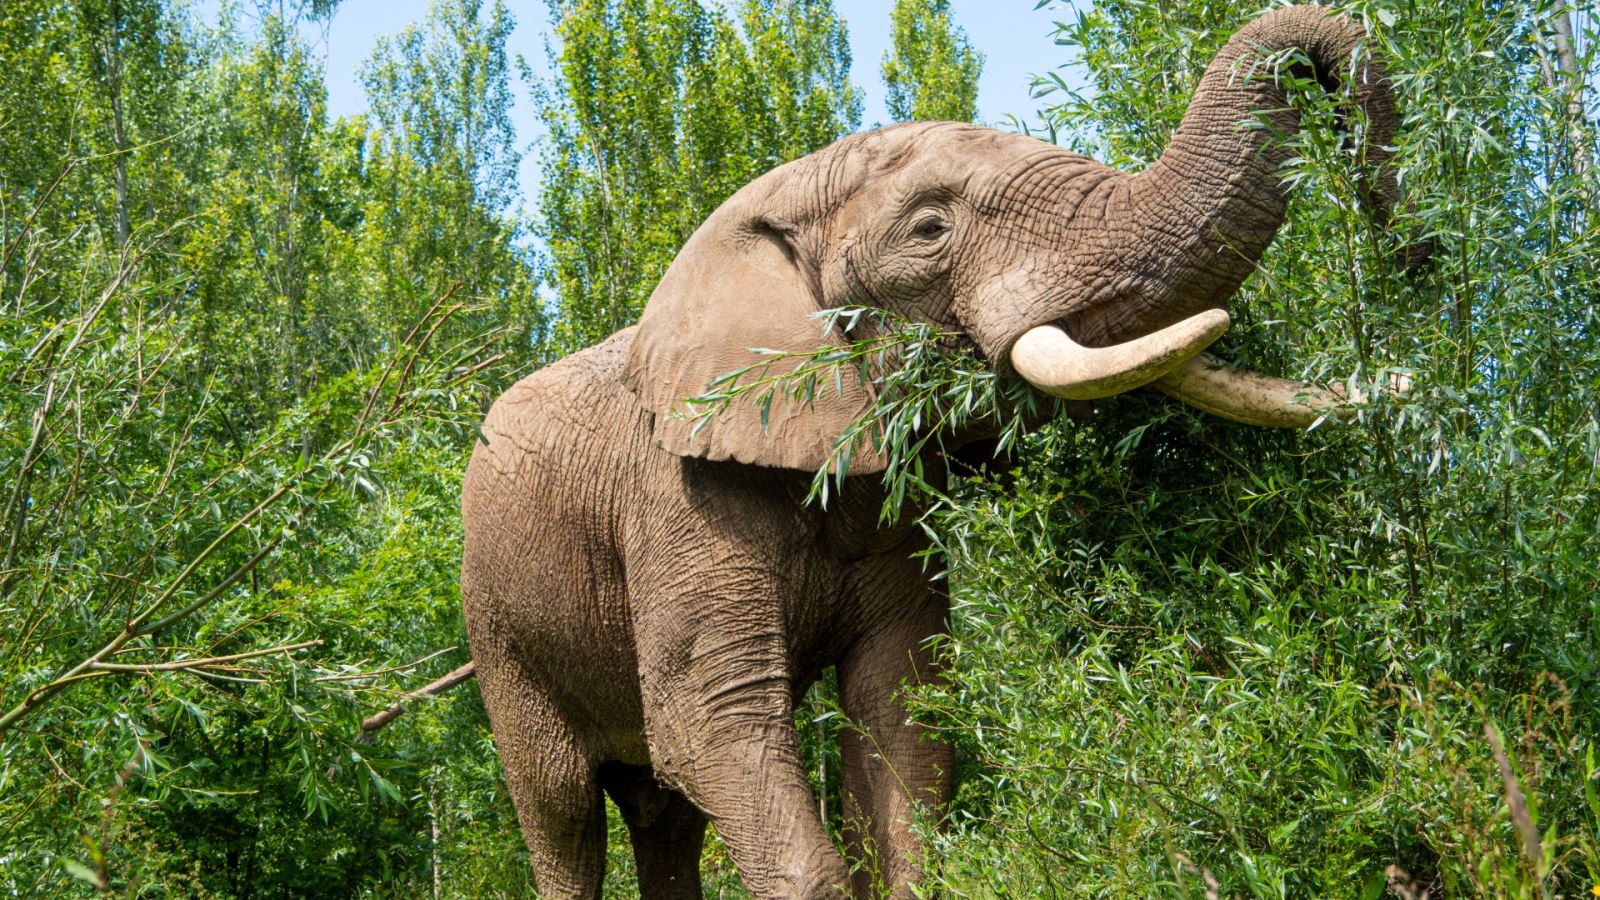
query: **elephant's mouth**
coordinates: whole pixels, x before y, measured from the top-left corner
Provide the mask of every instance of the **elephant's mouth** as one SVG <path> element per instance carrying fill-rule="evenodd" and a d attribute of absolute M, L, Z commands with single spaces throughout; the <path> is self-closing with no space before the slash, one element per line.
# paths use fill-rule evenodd
<path fill-rule="evenodd" d="M 1362 397 L 1347 397 L 1335 391 L 1230 367 L 1203 351 L 1229 327 L 1229 316 L 1223 309 L 1207 309 L 1149 334 L 1105 347 L 1088 347 L 1078 343 L 1061 327 L 1050 323 L 1029 329 L 1013 345 L 1009 356 L 1013 370 L 1038 390 L 1070 400 L 1094 400 L 1148 386 L 1215 415 L 1256 426 L 1306 428 L 1327 415 L 1349 418 Z M 1409 391 L 1408 383 L 1395 383 L 1395 391 Z"/>

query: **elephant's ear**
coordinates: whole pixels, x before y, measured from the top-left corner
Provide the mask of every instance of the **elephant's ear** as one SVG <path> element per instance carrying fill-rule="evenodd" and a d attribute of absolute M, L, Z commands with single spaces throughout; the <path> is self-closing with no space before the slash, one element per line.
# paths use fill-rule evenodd
<path fill-rule="evenodd" d="M 707 418 L 700 417 L 706 405 L 685 402 L 707 394 L 715 380 L 738 370 L 758 366 L 740 379 L 741 384 L 791 373 L 804 360 L 754 352 L 760 349 L 802 354 L 844 342 L 838 333 L 823 334 L 824 322 L 812 315 L 822 309 L 820 274 L 796 245 L 794 227 L 750 212 L 752 204 L 737 195 L 702 224 L 677 257 L 648 302 L 632 342 L 624 376 L 644 407 L 654 414 L 654 440 L 663 448 L 677 455 L 813 471 L 829 463 L 835 441 L 854 422 L 869 411 L 874 396 L 853 364 L 824 371 L 809 399 L 792 400 L 782 381 L 764 411 L 753 390 Z M 851 450 L 849 472 L 881 471 L 885 463 L 865 440 Z"/>

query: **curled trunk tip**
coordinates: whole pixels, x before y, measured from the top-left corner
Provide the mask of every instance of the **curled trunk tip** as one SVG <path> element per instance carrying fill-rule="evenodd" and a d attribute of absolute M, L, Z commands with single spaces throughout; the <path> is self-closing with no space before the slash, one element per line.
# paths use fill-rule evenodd
<path fill-rule="evenodd" d="M 1299 129 L 1299 118 L 1273 68 L 1295 57 L 1310 65 L 1310 75 L 1331 92 L 1348 82 L 1350 105 L 1363 111 L 1367 125 L 1363 147 L 1369 175 L 1361 189 L 1374 220 L 1387 224 L 1399 200 L 1399 185 L 1391 158 L 1398 120 L 1391 84 L 1380 61 L 1366 49 L 1371 39 L 1361 22 L 1320 6 L 1304 5 L 1277 9 L 1247 24 L 1224 45 L 1205 72 L 1183 120 L 1162 156 L 1145 171 L 1126 179 L 1126 217 L 1132 224 L 1119 248 L 1123 258 L 1112 263 L 1122 270 L 1157 276 L 1166 296 L 1150 299 L 1168 322 L 1207 307 L 1222 307 L 1246 279 L 1282 225 L 1288 193 L 1280 168 L 1293 152 L 1281 139 Z"/>

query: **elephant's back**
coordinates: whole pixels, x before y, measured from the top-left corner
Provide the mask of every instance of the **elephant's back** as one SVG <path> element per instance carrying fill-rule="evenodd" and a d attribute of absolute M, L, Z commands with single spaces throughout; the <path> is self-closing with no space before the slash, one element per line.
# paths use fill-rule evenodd
<path fill-rule="evenodd" d="M 619 381 L 634 329 L 628 328 L 593 346 L 538 370 L 518 381 L 493 403 L 481 427 L 463 486 L 463 518 L 470 533 L 477 526 L 500 527 L 562 524 L 577 532 L 608 530 L 606 519 L 642 453 L 649 453 L 649 415 Z"/>
<path fill-rule="evenodd" d="M 602 343 L 540 369 L 515 384 L 493 404 L 484 422 L 463 482 L 462 509 L 465 537 L 462 570 L 463 603 L 475 658 L 480 664 L 518 665 L 551 690 L 553 700 L 590 725 L 608 745 L 628 741 L 640 728 L 636 656 L 618 538 L 619 519 L 637 482 L 641 462 L 660 452 L 650 443 L 648 414 L 619 380 L 634 329 L 624 329 Z M 612 746 L 615 755 L 632 756 L 639 748 Z"/>

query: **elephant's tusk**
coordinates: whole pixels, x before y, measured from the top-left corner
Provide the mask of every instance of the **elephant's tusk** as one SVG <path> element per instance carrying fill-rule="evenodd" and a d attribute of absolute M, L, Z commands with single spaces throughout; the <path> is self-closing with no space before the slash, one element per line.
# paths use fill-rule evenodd
<path fill-rule="evenodd" d="M 1041 391 L 1070 400 L 1093 400 L 1111 396 L 1144 386 L 1168 374 L 1215 341 L 1230 326 L 1227 312 L 1213 308 L 1145 336 L 1106 348 L 1091 348 L 1080 345 L 1057 326 L 1043 325 L 1030 329 L 1014 344 L 1009 358 L 1016 373 Z"/>
<path fill-rule="evenodd" d="M 1348 397 L 1338 388 L 1324 389 L 1305 384 L 1232 368 L 1209 354 L 1198 354 L 1153 382 L 1151 386 L 1187 404 L 1225 418 L 1247 424 L 1268 427 L 1307 428 L 1325 416 L 1347 421 L 1355 416 L 1357 406 L 1368 399 L 1360 391 Z M 1397 373 L 1391 377 L 1391 391 L 1402 395 L 1411 392 L 1411 378 Z"/>

